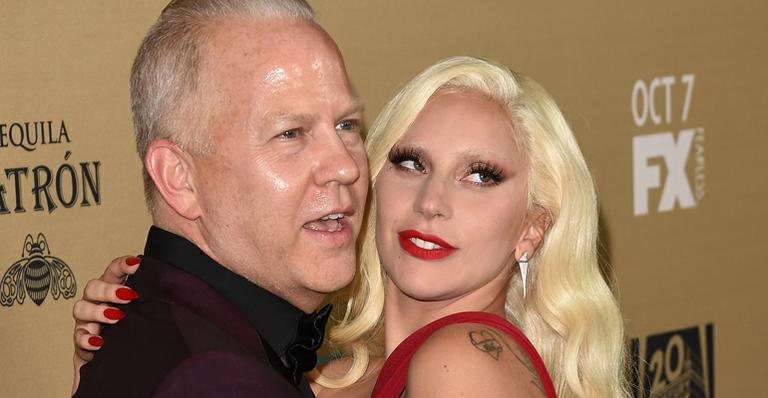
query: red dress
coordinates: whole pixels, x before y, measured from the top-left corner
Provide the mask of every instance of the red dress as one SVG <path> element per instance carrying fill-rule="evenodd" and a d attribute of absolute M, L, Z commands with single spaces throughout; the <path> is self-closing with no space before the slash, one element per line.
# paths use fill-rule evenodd
<path fill-rule="evenodd" d="M 420 346 L 437 330 L 448 325 L 460 323 L 476 323 L 490 326 L 507 334 L 527 353 L 537 373 L 548 398 L 556 398 L 556 392 L 550 377 L 542 360 L 537 351 L 520 330 L 506 320 L 496 315 L 482 312 L 463 312 L 450 315 L 437 320 L 421 328 L 409 336 L 392 352 L 383 365 L 372 394 L 372 398 L 398 398 L 405 387 L 408 368 L 411 359 Z"/>

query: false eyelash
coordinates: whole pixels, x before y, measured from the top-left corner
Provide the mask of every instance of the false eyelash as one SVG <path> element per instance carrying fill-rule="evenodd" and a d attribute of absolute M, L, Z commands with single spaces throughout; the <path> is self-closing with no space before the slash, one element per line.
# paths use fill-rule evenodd
<path fill-rule="evenodd" d="M 423 165 L 422 159 L 421 152 L 415 148 L 411 147 L 402 148 L 404 147 L 394 146 L 388 155 L 388 159 L 392 164 L 397 165 L 404 161 L 411 160 L 415 161 Z"/>
<path fill-rule="evenodd" d="M 488 163 L 484 162 L 476 162 L 471 164 L 468 170 L 468 174 L 481 173 L 485 173 L 491 177 L 492 182 L 487 183 L 487 185 L 496 185 L 502 182 L 505 176 L 503 170 L 499 167 L 493 164 Z"/>

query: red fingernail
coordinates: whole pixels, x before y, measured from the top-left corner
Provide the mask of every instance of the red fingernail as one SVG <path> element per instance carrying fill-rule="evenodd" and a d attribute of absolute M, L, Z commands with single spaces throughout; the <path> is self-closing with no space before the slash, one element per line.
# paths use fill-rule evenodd
<path fill-rule="evenodd" d="M 109 319 L 112 320 L 119 320 L 125 317 L 125 313 L 121 310 L 116 308 L 108 308 L 104 310 L 104 316 Z"/>
<path fill-rule="evenodd" d="M 91 336 L 93 337 L 89 337 L 88 342 L 91 346 L 100 347 L 103 345 L 103 340 L 101 337 L 97 336 Z"/>
<path fill-rule="evenodd" d="M 142 260 L 138 257 L 132 256 L 133 257 L 128 257 L 125 261 L 127 265 L 132 266 L 139 264 L 141 261 Z"/>
<path fill-rule="evenodd" d="M 118 298 L 122 300 L 133 300 L 137 298 L 138 298 L 138 296 L 137 292 L 132 289 L 123 287 L 125 288 L 118 288 L 115 293 L 117 297 Z"/>

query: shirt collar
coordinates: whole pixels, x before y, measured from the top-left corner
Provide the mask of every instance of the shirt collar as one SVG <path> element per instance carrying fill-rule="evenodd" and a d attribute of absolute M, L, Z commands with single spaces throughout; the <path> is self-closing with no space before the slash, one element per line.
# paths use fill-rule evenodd
<path fill-rule="evenodd" d="M 289 345 L 295 340 L 300 319 L 305 313 L 290 303 L 223 266 L 211 258 L 189 240 L 154 226 L 149 231 L 144 253 L 148 256 L 172 265 L 194 275 L 208 284 L 243 312 L 265 341 L 279 356 L 284 355 Z"/>

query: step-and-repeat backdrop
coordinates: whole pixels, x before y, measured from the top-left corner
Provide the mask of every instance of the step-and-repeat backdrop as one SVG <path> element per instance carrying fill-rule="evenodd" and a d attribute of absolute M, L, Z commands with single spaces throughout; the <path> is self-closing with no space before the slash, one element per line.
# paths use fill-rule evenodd
<path fill-rule="evenodd" d="M 342 47 L 354 85 L 366 102 L 370 121 L 395 89 L 413 74 L 442 57 L 464 54 L 492 58 L 537 79 L 556 96 L 572 125 L 595 176 L 601 199 L 604 257 L 612 265 L 631 339 L 637 397 L 762 397 L 768 384 L 768 326 L 767 313 L 768 243 L 766 237 L 768 183 L 768 93 L 768 2 L 740 0 L 728 2 L 696 1 L 575 2 L 399 0 L 313 1 L 320 20 Z M 23 278 L 25 289 L 14 290 L 3 284 L 0 319 L 0 396 L 47 397 L 68 395 L 71 381 L 71 308 L 87 280 L 99 274 L 113 256 L 140 252 L 150 220 L 143 202 L 139 161 L 134 153 L 128 102 L 128 72 L 139 42 L 166 2 L 149 0 L 112 2 L 38 0 L 34 2 L 4 1 L 0 13 L 0 274 Z"/>

